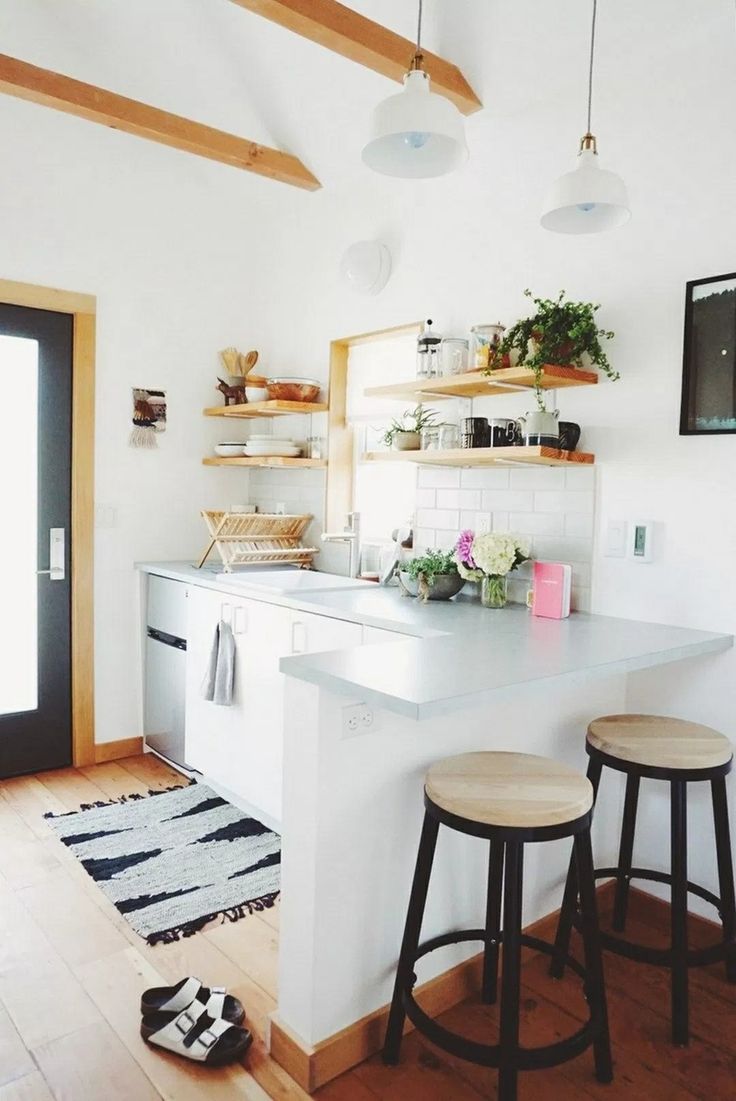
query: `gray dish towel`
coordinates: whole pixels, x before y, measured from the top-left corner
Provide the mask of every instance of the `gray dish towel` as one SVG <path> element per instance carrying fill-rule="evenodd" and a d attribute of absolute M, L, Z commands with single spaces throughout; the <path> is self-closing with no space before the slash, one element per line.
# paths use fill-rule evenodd
<path fill-rule="evenodd" d="M 233 695 L 235 659 L 235 642 L 232 630 L 229 624 L 221 620 L 216 628 L 206 673 L 201 686 L 201 694 L 204 699 L 219 705 L 228 706 L 232 705 Z"/>

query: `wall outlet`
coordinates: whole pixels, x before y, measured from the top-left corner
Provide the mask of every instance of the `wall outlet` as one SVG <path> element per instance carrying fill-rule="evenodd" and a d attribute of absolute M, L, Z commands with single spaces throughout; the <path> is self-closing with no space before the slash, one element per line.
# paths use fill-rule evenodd
<path fill-rule="evenodd" d="M 489 512 L 478 512 L 476 515 L 476 534 L 483 534 L 491 532 L 492 528 L 492 514 Z"/>
<path fill-rule="evenodd" d="M 345 706 L 342 710 L 342 734 L 343 738 L 353 737 L 368 733 L 375 729 L 375 718 L 372 709 L 365 704 L 361 703 L 355 705 Z"/>
<path fill-rule="evenodd" d="M 110 529 L 117 526 L 117 510 L 114 506 L 102 504 L 95 504 L 95 526 L 99 529 Z"/>

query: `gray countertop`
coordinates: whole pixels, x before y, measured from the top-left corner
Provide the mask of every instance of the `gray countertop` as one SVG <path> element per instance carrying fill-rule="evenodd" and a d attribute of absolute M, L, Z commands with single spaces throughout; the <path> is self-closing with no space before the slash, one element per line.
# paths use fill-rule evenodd
<path fill-rule="evenodd" d="M 588 673 L 617 674 L 726 650 L 733 646 L 733 636 L 677 627 L 575 612 L 567 620 L 547 620 L 532 616 L 523 605 L 510 605 L 502 610 L 485 610 L 474 599 L 461 596 L 450 602 L 422 603 L 399 595 L 397 590 L 376 587 L 301 595 L 262 594 L 241 584 L 216 579 L 214 570 L 199 570 L 181 563 L 141 564 L 140 570 L 301 610 L 396 632 L 396 640 L 382 640 L 350 650 L 284 657 L 280 663 L 283 673 L 343 694 L 368 697 L 376 704 L 418 719 L 481 702 L 488 693 L 533 682 Z"/>

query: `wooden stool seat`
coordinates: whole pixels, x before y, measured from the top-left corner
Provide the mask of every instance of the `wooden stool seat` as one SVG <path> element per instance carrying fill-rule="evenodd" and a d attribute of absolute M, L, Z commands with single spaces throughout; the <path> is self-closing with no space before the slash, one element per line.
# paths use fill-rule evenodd
<path fill-rule="evenodd" d="M 626 714 L 600 717 L 589 724 L 586 742 L 598 751 L 611 757 L 653 768 L 692 770 L 705 769 L 725 765 L 731 760 L 733 753 L 731 742 L 722 734 L 706 726 L 680 719 L 653 715 Z"/>
<path fill-rule="evenodd" d="M 593 789 L 589 780 L 576 770 L 558 761 L 534 755 L 508 752 L 473 752 L 448 758 L 434 764 L 425 775 L 425 794 L 437 807 L 460 818 L 485 825 L 516 828 L 539 828 L 573 822 L 590 811 L 593 804 Z"/>

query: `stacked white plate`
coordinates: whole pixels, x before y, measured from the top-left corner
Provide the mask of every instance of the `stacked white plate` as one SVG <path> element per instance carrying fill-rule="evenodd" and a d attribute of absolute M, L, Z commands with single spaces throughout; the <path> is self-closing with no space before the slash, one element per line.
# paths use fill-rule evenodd
<path fill-rule="evenodd" d="M 244 454 L 249 457 L 298 457 L 301 453 L 301 449 L 291 438 L 279 438 L 263 435 L 254 435 L 249 438 L 244 448 Z"/>

